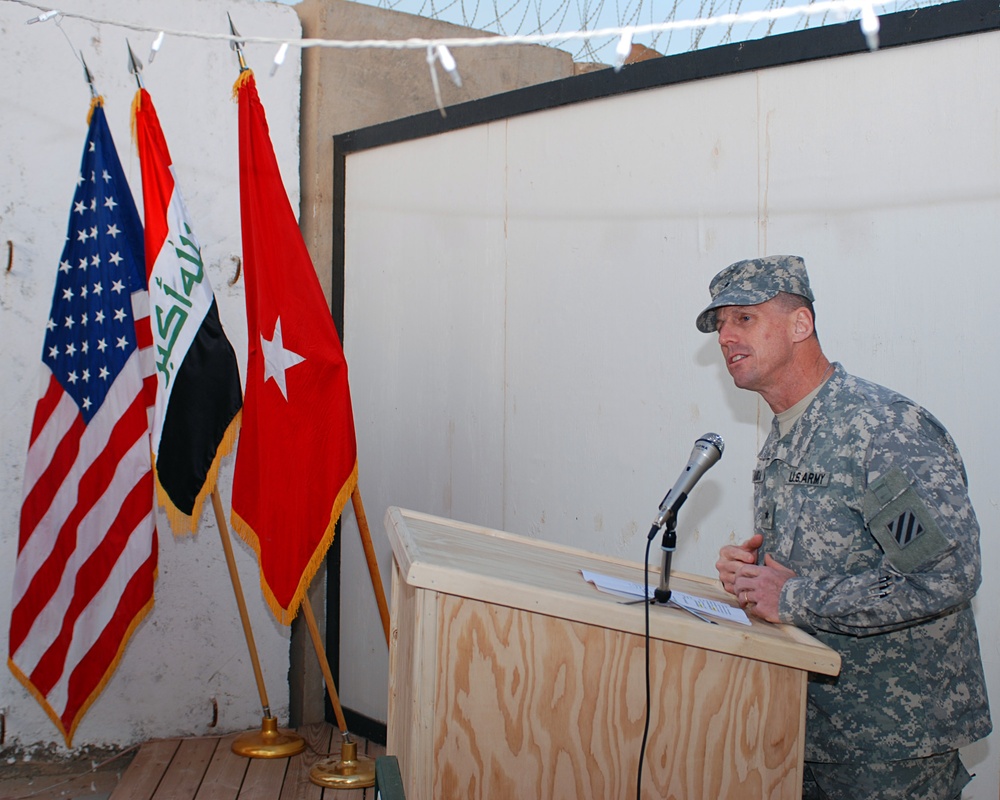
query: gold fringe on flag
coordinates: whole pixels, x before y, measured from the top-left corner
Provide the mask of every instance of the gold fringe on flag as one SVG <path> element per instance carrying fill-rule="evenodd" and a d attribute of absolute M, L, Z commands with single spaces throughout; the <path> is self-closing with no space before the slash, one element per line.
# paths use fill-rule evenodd
<path fill-rule="evenodd" d="M 114 674 L 136 629 L 153 607 L 155 598 L 151 597 L 130 623 L 114 658 L 105 673 L 88 698 L 80 707 L 68 730 L 57 713 L 48 702 L 44 694 L 38 690 L 27 675 L 19 669 L 12 659 L 8 657 L 8 666 L 14 676 L 39 704 L 53 723 L 63 736 L 67 747 L 71 748 L 76 729 L 91 706 L 101 694 Z M 153 575 L 154 585 L 158 578 L 158 568 Z"/>
<path fill-rule="evenodd" d="M 136 91 L 131 105 L 130 120 L 130 130 L 133 143 L 136 143 L 136 117 L 141 108 L 141 98 L 142 92 L 141 89 Z"/>
<path fill-rule="evenodd" d="M 265 600 L 280 623 L 289 626 L 294 619 L 313 579 L 323 562 L 336 531 L 336 525 L 342 514 L 343 510 L 357 485 L 358 477 L 358 464 L 356 460 L 351 474 L 341 487 L 331 511 L 329 524 L 300 577 L 299 583 L 287 608 L 282 607 L 261 572 L 261 588 Z M 254 550 L 260 563 L 261 551 L 258 537 L 254 531 L 236 512 L 231 511 L 231 520 L 233 527 L 244 541 Z"/>
<path fill-rule="evenodd" d="M 218 475 L 222 460 L 231 452 L 236 442 L 242 419 L 242 408 L 233 418 L 218 446 L 217 450 L 202 487 L 194 501 L 191 516 L 178 509 L 161 485 L 155 461 L 155 453 L 153 459 L 157 500 L 167 517 L 175 536 L 179 536 L 196 533 L 204 502 L 211 494 L 217 485 Z"/>
<path fill-rule="evenodd" d="M 249 69 L 242 70 L 234 84 L 232 91 L 232 101 L 238 101 L 239 92 L 242 87 L 253 75 L 253 70 L 248 68 Z"/>
<path fill-rule="evenodd" d="M 87 123 L 89 127 L 95 108 L 98 106 L 104 106 L 104 97 L 101 95 L 95 95 L 91 100 L 87 116 Z"/>

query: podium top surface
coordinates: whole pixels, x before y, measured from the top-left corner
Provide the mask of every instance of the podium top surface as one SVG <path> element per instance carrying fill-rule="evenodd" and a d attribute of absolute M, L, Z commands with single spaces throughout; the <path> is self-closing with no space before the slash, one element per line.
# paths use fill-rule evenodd
<path fill-rule="evenodd" d="M 463 597 L 563 619 L 643 635 L 645 631 L 644 604 L 625 605 L 618 596 L 603 592 L 583 578 L 581 569 L 643 583 L 643 564 L 391 506 L 385 515 L 385 526 L 402 579 L 412 587 Z M 827 675 L 836 675 L 840 668 L 840 654 L 793 626 L 771 624 L 751 617 L 751 626 L 723 620 L 711 625 L 682 610 L 665 606 L 650 607 L 650 637 Z M 735 600 L 723 590 L 717 580 L 673 571 L 669 588 L 736 606 Z M 651 573 L 651 584 L 660 577 Z"/>

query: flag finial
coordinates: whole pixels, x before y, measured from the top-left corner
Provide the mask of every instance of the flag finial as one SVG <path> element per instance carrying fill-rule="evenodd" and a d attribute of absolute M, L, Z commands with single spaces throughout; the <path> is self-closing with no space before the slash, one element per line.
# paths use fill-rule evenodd
<path fill-rule="evenodd" d="M 237 39 L 231 41 L 230 46 L 237 54 L 239 60 L 240 70 L 242 72 L 246 71 L 248 68 L 246 61 L 243 54 L 243 47 L 245 43 Z M 240 36 L 234 25 L 230 14 L 227 11 L 231 33 L 232 36 L 236 37 Z"/>
<path fill-rule="evenodd" d="M 144 89 L 141 73 L 143 66 L 141 61 L 136 56 L 131 47 L 130 43 L 127 39 L 126 42 L 129 56 L 128 67 L 130 74 L 134 75 L 139 89 Z"/>
<path fill-rule="evenodd" d="M 80 54 L 80 59 L 83 66 L 85 79 L 89 86 L 92 98 L 92 99 L 96 99 L 98 96 L 95 86 L 93 73 L 92 75 L 84 59 L 82 50 Z"/>

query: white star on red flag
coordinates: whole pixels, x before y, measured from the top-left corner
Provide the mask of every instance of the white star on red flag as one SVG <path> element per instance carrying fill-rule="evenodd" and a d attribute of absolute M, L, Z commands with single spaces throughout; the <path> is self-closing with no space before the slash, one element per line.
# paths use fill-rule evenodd
<path fill-rule="evenodd" d="M 284 349 L 281 327 L 280 315 L 276 321 L 275 328 L 270 342 L 261 333 L 261 341 L 265 368 L 264 383 L 271 379 L 275 381 L 286 401 L 288 400 L 287 387 L 285 375 L 286 370 L 306 360 L 301 356 L 290 350 Z"/>

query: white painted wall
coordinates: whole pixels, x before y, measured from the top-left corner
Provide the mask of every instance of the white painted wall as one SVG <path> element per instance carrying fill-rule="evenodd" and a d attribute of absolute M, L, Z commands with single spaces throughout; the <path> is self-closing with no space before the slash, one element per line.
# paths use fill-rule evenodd
<path fill-rule="evenodd" d="M 350 155 L 347 160 L 346 341 L 360 448 L 360 486 L 374 527 L 390 504 L 402 506 L 641 561 L 649 524 L 700 434 L 714 430 L 726 439 L 725 455 L 699 485 L 681 512 L 675 569 L 712 576 L 719 546 L 746 538 L 751 524 L 751 468 L 772 416 L 756 396 L 733 388 L 713 338 L 697 332 L 693 320 L 707 302 L 710 277 L 733 260 L 772 253 L 804 255 L 817 297 L 818 330 L 827 353 L 851 371 L 898 389 L 927 406 L 949 427 L 966 459 L 973 499 L 983 527 L 984 583 L 976 602 L 990 690 L 1000 698 L 1000 618 L 990 610 L 998 589 L 1000 497 L 992 469 L 1000 438 L 994 415 L 1000 342 L 991 314 L 1000 241 L 1000 85 L 984 78 L 1000 70 L 1000 33 L 991 33 L 656 89 L 562 108 Z M 344 569 L 341 692 L 346 705 L 385 720 L 387 660 L 367 574 L 362 567 Z M 978 775 L 966 798 L 996 798 L 1000 781 L 1000 743 L 995 735 L 965 751 L 967 766 Z M 350 525 L 343 540 L 346 564 L 364 564 Z M 385 582 L 392 562 L 387 540 L 375 536 Z"/>
<path fill-rule="evenodd" d="M 7 241 L 14 242 L 13 267 L 0 281 L 0 647 L 6 659 L 23 469 L 39 377 L 43 336 L 84 142 L 90 94 L 74 52 L 81 50 L 106 102 L 106 114 L 137 205 L 142 205 L 139 163 L 129 133 L 130 106 L 137 85 L 127 71 L 126 37 L 139 58 L 146 60 L 157 28 L 228 34 L 227 11 L 243 35 L 301 36 L 297 14 L 289 6 L 247 1 L 64 0 L 60 10 L 155 28 L 152 33 L 70 19 L 25 25 L 38 11 L 12 2 L 0 3 L 0 139 L 3 155 L 0 161 L 0 238 L 6 267 Z M 163 516 L 159 516 L 160 563 L 155 606 L 136 633 L 115 676 L 79 726 L 74 745 L 128 744 L 151 738 L 260 728 L 261 705 L 214 517 L 207 503 L 199 535 L 175 540 Z M 246 357 L 244 283 L 228 286 L 240 248 L 237 108 L 230 95 L 239 67 L 227 42 L 169 36 L 143 76 L 155 104 L 219 303 L 221 318 L 244 369 Z M 294 50 L 274 77 L 268 77 L 275 47 L 248 45 L 244 52 L 255 71 L 272 138 L 293 207 L 298 209 L 299 58 Z M 234 535 L 234 547 L 273 714 L 288 724 L 288 628 L 278 625 L 262 600 L 254 554 Z M 29 749 L 50 743 L 63 748 L 59 732 L 7 669 L 0 670 L 0 711 L 5 719 L 7 745 Z M 224 466 L 220 486 L 228 514 L 233 457 Z M 218 725 L 210 729 L 213 698 L 218 704 Z"/>

